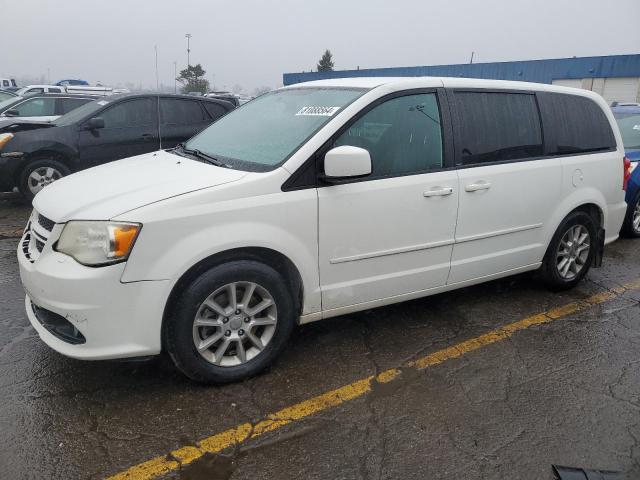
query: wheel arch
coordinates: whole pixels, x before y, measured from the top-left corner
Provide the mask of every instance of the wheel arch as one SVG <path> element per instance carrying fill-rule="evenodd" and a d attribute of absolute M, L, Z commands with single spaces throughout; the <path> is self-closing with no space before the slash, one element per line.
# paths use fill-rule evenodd
<path fill-rule="evenodd" d="M 605 226 L 605 214 L 601 205 L 593 200 L 585 200 L 582 202 L 576 202 L 567 207 L 565 204 L 565 208 L 557 210 L 552 222 L 551 223 L 552 229 L 551 227 L 547 233 L 546 246 L 543 261 L 549 251 L 553 237 L 560 227 L 565 219 L 574 212 L 583 212 L 593 218 L 597 229 L 603 229 Z"/>
<path fill-rule="evenodd" d="M 240 247 L 219 252 L 202 259 L 183 273 L 173 286 L 165 304 L 162 319 L 161 335 L 163 350 L 165 345 L 165 327 L 173 306 L 183 288 L 204 272 L 224 263 L 241 260 L 252 260 L 269 266 L 284 276 L 295 303 L 297 318 L 302 314 L 304 295 L 304 284 L 299 270 L 290 258 L 278 251 L 264 247 Z"/>
<path fill-rule="evenodd" d="M 14 184 L 18 186 L 24 171 L 34 162 L 45 160 L 53 160 L 61 163 L 67 167 L 72 174 L 74 170 L 74 162 L 72 161 L 72 157 L 69 152 L 65 152 L 55 148 L 49 148 L 47 149 L 39 150 L 25 155 L 25 159 L 20 168 L 17 168 L 14 174 Z"/>
<path fill-rule="evenodd" d="M 591 216 L 596 222 L 596 227 L 603 228 L 606 226 L 608 213 L 606 200 L 601 192 L 594 188 L 585 188 L 574 191 L 561 202 L 554 211 L 549 221 L 545 236 L 547 247 L 559 227 L 567 216 L 576 211 L 583 211 Z"/>

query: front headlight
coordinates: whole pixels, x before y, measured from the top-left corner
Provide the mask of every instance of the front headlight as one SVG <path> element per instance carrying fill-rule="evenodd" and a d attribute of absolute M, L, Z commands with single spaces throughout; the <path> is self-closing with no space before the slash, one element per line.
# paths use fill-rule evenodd
<path fill-rule="evenodd" d="M 80 263 L 89 266 L 99 266 L 117 263 L 127 259 L 142 226 L 141 224 L 103 221 L 69 221 L 65 226 L 56 245 L 55 250 L 70 256 Z"/>
<path fill-rule="evenodd" d="M 0 148 L 1 148 L 10 140 L 15 136 L 11 133 L 3 133 L 1 134 L 0 135 Z"/>

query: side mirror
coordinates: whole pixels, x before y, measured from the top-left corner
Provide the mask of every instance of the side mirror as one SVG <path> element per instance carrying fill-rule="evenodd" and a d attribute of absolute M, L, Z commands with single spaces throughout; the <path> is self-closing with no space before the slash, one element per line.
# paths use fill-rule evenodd
<path fill-rule="evenodd" d="M 332 149 L 325 154 L 324 163 L 324 175 L 322 179 L 328 183 L 341 183 L 356 178 L 364 177 L 370 175 L 372 171 L 371 160 L 369 152 L 363 148 L 351 146 L 340 146 Z"/>
<path fill-rule="evenodd" d="M 12 109 L 5 111 L 3 115 L 7 117 L 16 117 L 20 116 L 20 112 L 16 109 Z"/>
<path fill-rule="evenodd" d="M 85 125 L 86 125 L 86 129 L 91 130 L 101 129 L 105 127 L 105 123 L 103 118 L 101 117 L 94 117 L 89 120 Z"/>

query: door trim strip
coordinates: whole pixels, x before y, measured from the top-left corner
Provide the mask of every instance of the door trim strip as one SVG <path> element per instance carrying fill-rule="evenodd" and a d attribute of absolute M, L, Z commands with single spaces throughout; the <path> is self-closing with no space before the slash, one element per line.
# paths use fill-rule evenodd
<path fill-rule="evenodd" d="M 528 225 L 517 227 L 501 230 L 485 233 L 463 237 L 457 238 L 455 243 L 463 243 L 482 239 L 505 235 L 539 228 L 543 226 L 542 222 L 536 224 Z"/>
<path fill-rule="evenodd" d="M 367 253 L 352 256 L 342 257 L 330 259 L 330 264 L 338 264 L 366 259 L 412 252 L 417 251 L 452 245 L 456 242 L 452 239 L 446 240 L 410 246 Z"/>

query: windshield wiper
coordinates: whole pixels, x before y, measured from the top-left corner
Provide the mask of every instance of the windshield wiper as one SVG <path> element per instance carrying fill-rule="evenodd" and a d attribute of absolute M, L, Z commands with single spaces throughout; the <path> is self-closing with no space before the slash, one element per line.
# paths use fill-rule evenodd
<path fill-rule="evenodd" d="M 176 153 L 180 154 L 180 152 L 204 161 L 213 165 L 228 168 L 228 166 L 216 158 L 197 149 L 187 149 L 183 143 L 177 145 L 174 149 Z"/>

